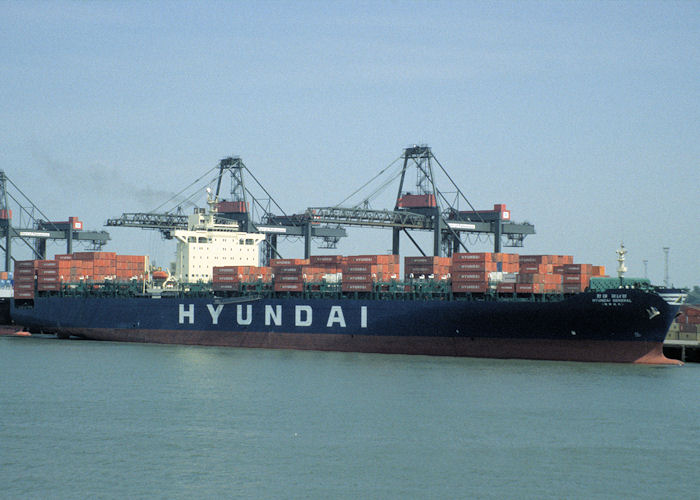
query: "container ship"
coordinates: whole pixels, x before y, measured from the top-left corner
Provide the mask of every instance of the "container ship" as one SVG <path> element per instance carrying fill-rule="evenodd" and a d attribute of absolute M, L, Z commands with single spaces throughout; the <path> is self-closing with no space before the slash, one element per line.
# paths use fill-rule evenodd
<path fill-rule="evenodd" d="M 578 361 L 679 364 L 663 355 L 662 344 L 681 304 L 667 302 L 647 281 L 606 277 L 604 267 L 574 262 L 573 256 L 454 252 L 450 257 L 404 257 L 402 274 L 399 255 L 320 255 L 302 259 L 270 259 L 268 265 L 261 265 L 262 234 L 243 230 L 237 223 L 225 223 L 216 217 L 216 201 L 210 200 L 210 211 L 198 209 L 189 217 L 186 229 L 173 230 L 172 237 L 177 243 L 174 271 L 152 272 L 147 257 L 120 255 L 109 252 L 82 252 L 58 255 L 51 259 L 16 262 L 11 317 L 29 331 L 98 340 L 260 348 Z"/>

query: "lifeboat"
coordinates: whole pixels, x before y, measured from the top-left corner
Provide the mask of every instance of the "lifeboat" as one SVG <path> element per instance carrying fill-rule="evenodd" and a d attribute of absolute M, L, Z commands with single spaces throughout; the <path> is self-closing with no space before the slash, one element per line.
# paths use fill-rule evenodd
<path fill-rule="evenodd" d="M 161 270 L 157 270 L 152 272 L 152 278 L 153 280 L 162 281 L 166 280 L 168 277 L 168 273 L 165 271 Z"/>

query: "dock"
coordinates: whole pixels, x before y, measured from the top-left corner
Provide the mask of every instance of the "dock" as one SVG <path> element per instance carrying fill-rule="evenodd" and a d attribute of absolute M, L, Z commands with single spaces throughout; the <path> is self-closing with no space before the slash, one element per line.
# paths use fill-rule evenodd
<path fill-rule="evenodd" d="M 683 362 L 700 362 L 700 341 L 696 340 L 671 340 L 667 339 L 664 343 L 663 348 L 663 352 L 667 357 L 680 360 Z"/>

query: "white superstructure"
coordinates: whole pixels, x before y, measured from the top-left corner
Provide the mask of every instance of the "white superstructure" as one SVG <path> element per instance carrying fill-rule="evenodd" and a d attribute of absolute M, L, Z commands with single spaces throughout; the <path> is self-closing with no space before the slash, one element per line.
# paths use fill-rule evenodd
<path fill-rule="evenodd" d="M 216 216 L 216 201 L 209 197 L 208 202 L 210 207 L 208 213 L 203 209 L 195 209 L 195 213 L 188 217 L 188 230 L 175 230 L 170 233 L 177 241 L 175 269 L 175 278 L 180 282 L 210 282 L 212 278 L 212 271 L 214 266 L 261 266 L 261 243 L 265 239 L 265 235 L 258 233 L 250 233 L 239 231 L 239 224 L 235 221 L 217 222 Z"/>

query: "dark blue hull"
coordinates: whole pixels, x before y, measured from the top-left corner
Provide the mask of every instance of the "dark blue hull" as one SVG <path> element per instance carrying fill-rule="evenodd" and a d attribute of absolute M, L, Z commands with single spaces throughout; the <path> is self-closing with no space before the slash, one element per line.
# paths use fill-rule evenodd
<path fill-rule="evenodd" d="M 226 346 L 328 350 L 343 351 L 543 359 L 667 363 L 662 353 L 662 343 L 679 307 L 669 305 L 657 295 L 637 290 L 582 293 L 557 301 L 475 300 L 391 300 L 268 298 L 209 299 L 197 298 L 99 298 L 40 296 L 29 302 L 12 304 L 13 321 L 30 329 L 91 339 Z"/>

